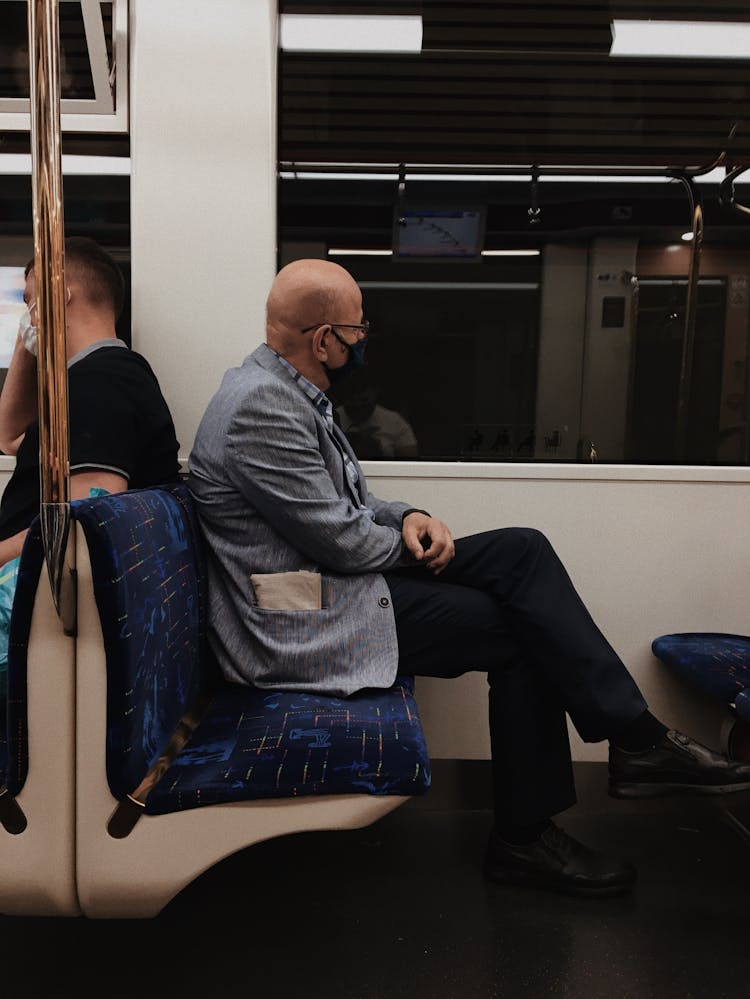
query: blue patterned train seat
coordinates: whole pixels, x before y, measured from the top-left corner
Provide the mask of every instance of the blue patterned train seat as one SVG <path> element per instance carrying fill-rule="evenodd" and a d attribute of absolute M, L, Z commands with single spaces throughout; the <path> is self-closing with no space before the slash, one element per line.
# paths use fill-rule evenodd
<path fill-rule="evenodd" d="M 655 656 L 673 669 L 694 689 L 704 694 L 712 700 L 733 706 L 738 717 L 750 722 L 750 637 L 725 633 L 677 633 L 658 637 L 652 642 L 652 649 Z"/>
<path fill-rule="evenodd" d="M 392 689 L 362 692 L 346 699 L 307 694 L 262 690 L 226 682 L 214 664 L 206 641 L 205 602 L 205 568 L 201 538 L 188 489 L 182 484 L 156 489 L 140 490 L 73 503 L 74 515 L 83 528 L 91 557 L 94 591 L 101 622 L 107 665 L 107 777 L 111 793 L 120 801 L 146 786 L 147 793 L 136 794 L 148 813 L 160 814 L 218 803 L 264 798 L 349 793 L 412 795 L 423 793 L 430 784 L 429 760 L 410 678 L 398 678 Z M 177 736 L 178 753 L 168 753 Z"/>
<path fill-rule="evenodd" d="M 737 694 L 734 701 L 736 713 L 744 721 L 750 723 L 750 685 Z"/>

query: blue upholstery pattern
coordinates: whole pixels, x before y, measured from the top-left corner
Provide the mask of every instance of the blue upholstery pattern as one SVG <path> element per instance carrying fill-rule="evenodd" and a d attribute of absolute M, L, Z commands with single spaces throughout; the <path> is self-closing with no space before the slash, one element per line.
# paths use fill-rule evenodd
<path fill-rule="evenodd" d="M 158 489 L 134 491 L 73 504 L 75 516 L 83 525 L 91 556 L 95 595 L 102 623 L 107 665 L 107 775 L 112 794 L 119 799 L 133 792 L 165 746 L 177 723 L 202 689 L 213 690 L 211 702 L 189 742 L 146 799 L 146 812 L 160 814 L 209 804 L 262 798 L 361 792 L 378 795 L 423 793 L 430 784 L 429 760 L 410 678 L 399 678 L 392 689 L 364 691 L 345 699 L 308 694 L 262 690 L 228 683 L 219 676 L 205 641 L 205 573 L 200 536 L 189 493 L 184 485 Z"/>
<path fill-rule="evenodd" d="M 188 706 L 194 702 L 201 686 L 205 661 L 201 558 L 192 517 L 192 504 L 186 487 L 182 484 L 161 489 L 145 489 L 73 502 L 73 515 L 83 527 L 91 558 L 95 595 L 102 625 L 107 664 L 107 778 L 114 797 L 121 798 L 135 789 L 164 747 Z"/>
<path fill-rule="evenodd" d="M 34 603 L 44 560 L 40 522 L 38 517 L 30 527 L 22 552 L 11 618 L 8 650 L 7 699 L 5 710 L 0 711 L 2 726 L 0 749 L 2 776 L 0 783 L 4 783 L 11 795 L 15 797 L 24 786 L 28 769 L 27 674 L 28 644 Z"/>
<path fill-rule="evenodd" d="M 345 698 L 275 691 L 271 692 L 227 683 L 221 687 L 189 743 L 147 799 L 146 812 L 159 814 L 216 802 L 323 794 L 354 793 L 412 795 L 426 792 L 430 781 L 430 765 L 410 678 L 400 678 L 390 690 L 369 690 Z"/>
<path fill-rule="evenodd" d="M 750 686 L 740 692 L 735 698 L 735 707 L 737 715 L 743 720 L 750 723 Z"/>
<path fill-rule="evenodd" d="M 724 633 L 680 633 L 658 637 L 652 642 L 652 649 L 655 656 L 674 669 L 691 686 L 714 700 L 728 704 L 736 703 L 738 715 L 743 711 L 749 715 L 746 688 L 750 687 L 750 637 Z"/>

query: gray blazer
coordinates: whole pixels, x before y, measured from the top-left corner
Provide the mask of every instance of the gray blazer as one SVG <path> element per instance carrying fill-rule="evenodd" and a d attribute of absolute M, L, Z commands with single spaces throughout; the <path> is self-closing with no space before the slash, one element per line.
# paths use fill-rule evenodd
<path fill-rule="evenodd" d="M 236 368 L 229 369 L 203 417 L 189 461 L 189 482 L 207 543 L 209 578 L 209 640 L 227 679 L 260 687 L 323 691 L 344 696 L 364 687 L 390 687 L 397 673 L 398 649 L 389 589 L 380 571 L 410 562 L 401 538 L 401 522 L 410 504 L 382 501 L 367 492 L 364 476 L 343 433 L 332 429 L 265 343 Z M 250 574 L 290 573 L 294 582 L 300 569 L 320 573 L 320 605 L 295 610 L 295 600 L 264 607 L 265 575 L 254 586 Z M 359 473 L 358 489 L 346 474 L 343 456 L 345 450 Z M 364 506 L 375 512 L 373 521 Z"/>

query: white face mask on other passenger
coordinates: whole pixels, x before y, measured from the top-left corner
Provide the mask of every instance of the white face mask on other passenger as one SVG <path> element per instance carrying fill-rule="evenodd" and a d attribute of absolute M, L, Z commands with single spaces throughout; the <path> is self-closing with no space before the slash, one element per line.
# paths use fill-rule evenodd
<path fill-rule="evenodd" d="M 18 334 L 25 349 L 34 356 L 37 357 L 38 347 L 38 331 L 37 326 L 32 323 L 31 315 L 31 311 L 36 308 L 36 303 L 32 303 L 31 307 L 26 306 L 19 320 Z"/>

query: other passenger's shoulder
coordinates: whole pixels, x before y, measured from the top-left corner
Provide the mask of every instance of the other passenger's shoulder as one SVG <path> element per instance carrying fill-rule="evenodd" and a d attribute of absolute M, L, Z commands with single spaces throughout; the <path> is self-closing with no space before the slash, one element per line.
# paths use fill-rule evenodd
<path fill-rule="evenodd" d="M 153 375 L 152 368 L 144 356 L 118 342 L 110 344 L 104 344 L 76 362 L 70 369 L 71 374 L 76 373 L 87 373 L 106 370 L 119 370 L 128 371 L 141 370 Z"/>

